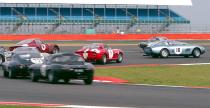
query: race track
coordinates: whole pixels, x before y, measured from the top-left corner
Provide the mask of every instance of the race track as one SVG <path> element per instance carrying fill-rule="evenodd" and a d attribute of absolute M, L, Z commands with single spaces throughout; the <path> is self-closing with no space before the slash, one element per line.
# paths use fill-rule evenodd
<path fill-rule="evenodd" d="M 122 45 L 124 46 L 118 45 L 120 46 L 112 46 L 110 47 L 119 49 L 118 48 L 124 51 L 125 55 L 125 57 L 124 62 L 120 64 L 113 63 L 109 63 L 105 66 L 112 65 L 125 65 L 142 64 L 178 64 L 195 63 L 210 63 L 210 53 L 208 51 L 210 51 L 210 46 L 206 46 L 207 52 L 199 58 L 192 58 L 194 57 L 184 58 L 183 56 L 171 57 L 165 59 L 161 58 L 153 58 L 149 56 L 143 56 L 143 50 L 141 49 L 136 45 L 126 45 L 128 46 Z M 63 52 L 73 52 L 81 47 L 82 46 L 64 46 L 66 47 L 62 47 L 61 50 Z"/>
<path fill-rule="evenodd" d="M 194 89 L 172 88 L 153 87 L 139 86 L 118 85 L 94 83 L 93 85 L 89 86 L 84 85 L 80 82 L 76 82 L 68 84 L 57 84 L 55 85 L 44 82 L 38 83 L 34 83 L 29 80 L 25 79 L 13 79 L 13 80 L 0 77 L 0 83 L 1 87 L 0 92 L 0 100 L 9 101 L 29 102 L 48 103 L 54 103 L 76 105 L 106 106 L 123 107 L 149 108 L 209 108 L 210 104 L 210 93 L 209 95 L 210 90 L 200 89 Z"/>
<path fill-rule="evenodd" d="M 156 87 L 141 86 L 127 85 L 120 85 L 100 83 L 93 83 L 93 85 L 87 86 L 81 82 L 77 81 L 73 81 L 67 85 L 62 83 L 54 85 L 55 84 L 49 84 L 43 81 L 39 83 L 34 83 L 29 80 L 24 78 L 20 79 L 9 79 L 2 77 L 2 70 L 0 73 L 0 86 L 1 84 L 0 93 L 0 101 L 10 101 L 27 102 L 50 103 L 54 103 L 76 105 L 106 106 L 119 107 L 125 107 L 148 108 L 209 108 L 210 104 L 210 89 L 196 89 L 178 88 Z M 126 46 L 113 46 L 113 48 L 118 48 L 122 49 L 125 53 L 125 61 L 120 64 L 110 63 L 105 66 L 114 65 L 142 64 L 168 64 L 191 63 L 208 63 L 210 59 L 210 55 L 208 52 L 199 58 L 170 57 L 166 59 L 156 58 L 156 59 L 149 57 L 142 56 L 142 52 L 137 46 L 130 45 Z M 73 52 L 80 47 L 77 46 L 72 47 L 62 47 L 61 50 L 63 52 Z M 207 50 L 209 50 L 210 46 L 206 46 Z"/>

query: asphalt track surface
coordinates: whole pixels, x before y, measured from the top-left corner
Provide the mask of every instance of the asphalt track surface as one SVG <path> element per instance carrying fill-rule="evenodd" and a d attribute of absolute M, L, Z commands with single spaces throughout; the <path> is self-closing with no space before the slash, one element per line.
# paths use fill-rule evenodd
<path fill-rule="evenodd" d="M 180 64 L 197 63 L 210 63 L 210 55 L 208 51 L 210 51 L 210 46 L 205 46 L 205 47 L 207 50 L 207 52 L 199 58 L 192 58 L 194 57 L 185 58 L 182 56 L 178 56 L 170 57 L 165 59 L 161 58 L 153 58 L 150 56 L 143 56 L 143 50 L 141 49 L 136 45 L 129 45 L 125 46 L 123 45 L 115 46 L 115 45 L 110 47 L 123 50 L 125 55 L 123 56 L 125 57 L 123 63 L 117 64 L 114 62 L 109 63 L 105 66 L 114 65 L 114 66 L 119 65 L 124 65 L 147 64 Z M 64 46 L 66 47 L 61 47 L 61 51 L 64 52 L 73 52 L 80 48 L 82 46 Z"/>
<path fill-rule="evenodd" d="M 55 84 L 49 84 L 45 81 L 41 81 L 38 83 L 34 83 L 29 80 L 24 78 L 18 79 L 9 79 L 2 77 L 2 72 L 0 72 L 0 101 L 12 101 L 25 102 L 48 103 L 64 104 L 77 105 L 105 106 L 120 107 L 125 107 L 148 108 L 210 108 L 210 89 L 197 89 L 179 88 L 157 87 L 140 86 L 128 85 L 118 85 L 112 84 L 98 83 L 94 82 L 93 85 L 88 86 L 79 81 L 73 81 L 68 84 L 64 84 L 62 83 L 54 85 Z M 210 54 L 207 53 L 199 58 L 198 59 L 192 58 L 175 57 L 164 59 L 156 58 L 156 59 L 149 57 L 142 56 L 142 51 L 135 46 L 113 46 L 113 48 L 118 48 L 122 49 L 125 53 L 126 60 L 121 64 L 117 64 L 111 63 L 107 65 L 117 65 L 140 64 L 167 64 L 188 63 L 192 63 L 209 62 Z M 73 52 L 80 47 L 61 47 L 62 51 L 69 52 Z M 210 49 L 207 45 L 208 50 Z"/>

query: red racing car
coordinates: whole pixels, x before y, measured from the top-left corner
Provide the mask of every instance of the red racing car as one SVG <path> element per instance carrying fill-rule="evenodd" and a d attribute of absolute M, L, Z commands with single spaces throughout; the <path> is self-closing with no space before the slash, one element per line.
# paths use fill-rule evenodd
<path fill-rule="evenodd" d="M 122 50 L 118 49 L 111 49 L 108 45 L 101 43 L 92 43 L 94 44 L 89 44 L 84 46 L 80 49 L 75 52 L 76 53 L 82 56 L 86 61 L 93 62 L 98 62 L 102 64 L 106 64 L 109 61 L 116 61 L 117 63 L 121 63 L 123 60 L 123 56 L 124 54 Z"/>
<path fill-rule="evenodd" d="M 35 47 L 42 53 L 49 53 L 53 54 L 54 53 L 58 53 L 60 50 L 58 45 L 54 44 L 47 44 L 43 42 L 39 39 L 25 39 L 27 40 L 23 40 L 19 42 L 14 46 L 9 47 L 9 50 L 12 51 L 16 48 L 19 47 L 23 47 L 23 46 L 27 47 L 27 46 L 31 47 Z"/>

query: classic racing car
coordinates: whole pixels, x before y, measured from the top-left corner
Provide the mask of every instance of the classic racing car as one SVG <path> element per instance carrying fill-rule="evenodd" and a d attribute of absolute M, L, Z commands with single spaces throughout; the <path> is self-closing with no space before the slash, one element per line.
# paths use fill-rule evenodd
<path fill-rule="evenodd" d="M 158 37 L 153 37 L 150 39 L 146 41 L 142 42 L 139 43 L 138 46 L 143 49 L 144 48 L 151 45 L 161 41 L 168 40 L 166 37 L 156 36 Z"/>
<path fill-rule="evenodd" d="M 29 39 L 23 40 L 19 42 L 14 46 L 9 47 L 10 52 L 11 51 L 18 47 L 28 46 L 29 47 L 35 47 L 41 52 L 49 53 L 53 54 L 54 53 L 58 53 L 59 51 L 60 50 L 58 45 L 54 44 L 47 44 L 43 42 L 39 39 L 36 39 L 32 38 L 34 39 Z"/>
<path fill-rule="evenodd" d="M 4 77 L 15 78 L 17 76 L 29 76 L 28 69 L 29 66 L 33 64 L 40 64 L 42 63 L 44 58 L 43 57 L 39 51 L 35 51 L 36 48 L 32 47 L 27 47 L 27 49 L 31 49 L 32 50 L 17 51 L 11 55 L 11 60 L 7 61 L 2 64 L 2 68 L 4 73 L 3 72 Z M 16 49 L 23 49 L 23 47 L 19 48 Z"/>
<path fill-rule="evenodd" d="M 30 66 L 29 70 L 31 75 L 31 79 L 33 82 L 37 82 L 40 78 L 46 79 L 51 83 L 57 83 L 59 79 L 63 79 L 65 83 L 68 83 L 70 79 L 78 79 L 83 80 L 86 85 L 92 84 L 94 73 L 94 66 L 90 63 L 86 63 L 82 57 L 80 55 L 67 53 L 58 53 L 50 56 L 45 60 L 43 64 L 34 64 Z"/>
<path fill-rule="evenodd" d="M 5 53 L 6 51 L 4 47 L 0 47 L 0 66 L 4 61 L 5 63 Z"/>
<path fill-rule="evenodd" d="M 186 57 L 193 56 L 195 58 L 199 58 L 201 54 L 204 54 L 206 50 L 204 47 L 198 45 L 194 45 L 181 42 L 177 41 L 167 40 L 165 41 L 161 41 L 154 44 L 146 47 L 143 49 L 145 54 L 148 55 L 152 56 L 153 57 L 159 57 L 159 56 L 163 58 L 167 58 L 169 56 L 182 56 Z"/>
<path fill-rule="evenodd" d="M 102 43 L 93 43 L 91 44 L 85 45 L 80 49 L 75 52 L 76 53 L 82 56 L 86 61 L 93 62 L 98 62 L 102 64 L 105 64 L 109 61 L 116 61 L 117 63 L 121 63 L 123 60 L 123 51 L 119 49 L 113 49 L 107 45 Z"/>

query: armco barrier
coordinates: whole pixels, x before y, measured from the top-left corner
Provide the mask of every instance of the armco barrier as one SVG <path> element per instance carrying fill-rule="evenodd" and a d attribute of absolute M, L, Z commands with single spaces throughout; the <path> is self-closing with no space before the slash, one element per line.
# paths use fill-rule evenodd
<path fill-rule="evenodd" d="M 42 34 L 24 35 L 7 35 L 4 34 L 0 35 L 0 40 L 21 40 L 31 38 L 38 38 L 42 40 L 67 40 L 71 41 L 77 40 L 81 40 L 85 41 L 90 40 L 145 40 L 155 36 L 164 36 L 169 38 L 170 39 L 187 40 L 210 40 L 210 34 L 122 34 L 124 35 L 116 34 L 95 34 L 91 35 L 83 34 Z"/>

